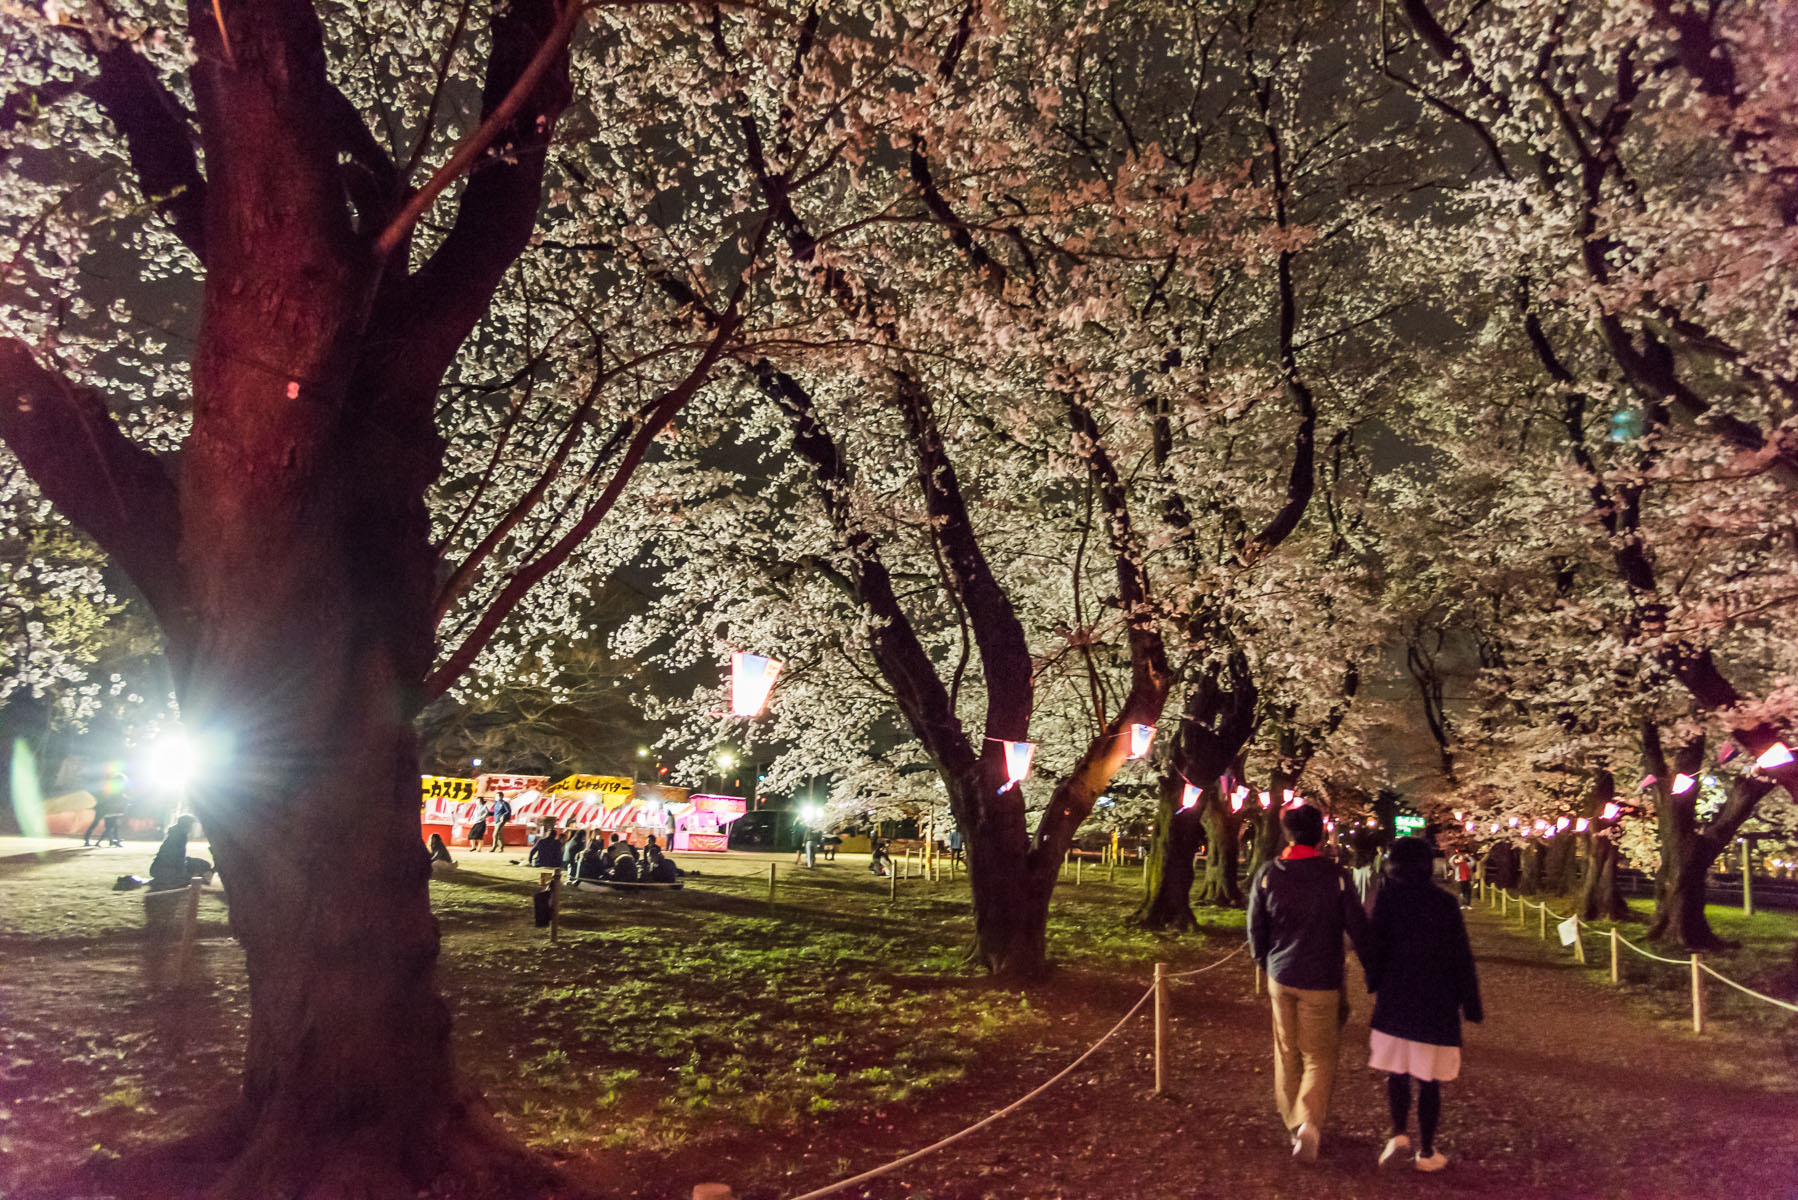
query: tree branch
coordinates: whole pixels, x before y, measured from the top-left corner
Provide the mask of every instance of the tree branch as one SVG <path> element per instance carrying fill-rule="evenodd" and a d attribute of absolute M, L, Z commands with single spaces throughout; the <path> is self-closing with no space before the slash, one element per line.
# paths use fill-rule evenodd
<path fill-rule="evenodd" d="M 195 153 L 194 132 L 190 116 L 131 44 L 121 39 L 103 45 L 89 36 L 100 74 L 84 89 L 125 139 L 127 152 L 141 192 L 170 225 L 179 239 L 204 263 L 206 256 L 204 213 L 206 188 Z"/>

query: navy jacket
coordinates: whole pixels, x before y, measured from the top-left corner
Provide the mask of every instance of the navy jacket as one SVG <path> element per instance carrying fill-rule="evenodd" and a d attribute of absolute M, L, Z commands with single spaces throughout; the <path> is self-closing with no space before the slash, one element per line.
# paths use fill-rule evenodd
<path fill-rule="evenodd" d="M 1273 980 L 1287 987 L 1317 990 L 1340 989 L 1344 981 L 1344 935 L 1362 955 L 1368 920 L 1356 891 L 1345 872 L 1328 858 L 1313 857 L 1272 861 L 1257 872 L 1250 885 L 1248 933 L 1252 954 Z"/>
<path fill-rule="evenodd" d="M 1484 1018 L 1472 952 L 1457 898 L 1427 880 L 1388 878 L 1376 901 L 1366 950 L 1362 956 L 1368 987 L 1376 996 L 1370 1027 L 1391 1036 L 1433 1045 L 1461 1046 L 1461 1016 L 1477 1023 Z"/>

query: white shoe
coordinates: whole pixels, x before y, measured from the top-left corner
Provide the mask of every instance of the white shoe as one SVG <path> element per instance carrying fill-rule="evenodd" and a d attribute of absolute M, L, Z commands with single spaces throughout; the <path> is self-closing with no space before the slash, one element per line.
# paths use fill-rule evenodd
<path fill-rule="evenodd" d="M 1408 1136 L 1401 1134 L 1389 1138 L 1378 1158 L 1377 1163 L 1379 1168 L 1384 1169 L 1411 1151 L 1411 1144 Z"/>
<path fill-rule="evenodd" d="M 1416 1156 L 1414 1164 L 1417 1171 L 1424 1172 L 1435 1172 L 1443 1170 L 1446 1166 L 1448 1160 L 1439 1150 L 1427 1156 L 1420 1154 Z"/>
<path fill-rule="evenodd" d="M 1317 1158 L 1321 1132 L 1314 1124 L 1307 1122 L 1300 1125 L 1294 1136 L 1292 1154 L 1295 1161 L 1303 1163 L 1314 1163 Z"/>

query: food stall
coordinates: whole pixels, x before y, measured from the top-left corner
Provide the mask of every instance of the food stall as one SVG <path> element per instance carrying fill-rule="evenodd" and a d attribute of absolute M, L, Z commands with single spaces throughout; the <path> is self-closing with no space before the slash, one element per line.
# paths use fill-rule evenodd
<path fill-rule="evenodd" d="M 425 775 L 421 779 L 421 838 L 427 841 L 432 834 L 440 835 L 447 844 L 465 836 L 474 806 L 475 780 L 467 778 Z"/>
<path fill-rule="evenodd" d="M 723 852 L 728 849 L 729 826 L 747 813 L 747 804 L 744 798 L 701 794 L 690 796 L 686 810 L 676 816 L 672 848 L 677 851 Z"/>

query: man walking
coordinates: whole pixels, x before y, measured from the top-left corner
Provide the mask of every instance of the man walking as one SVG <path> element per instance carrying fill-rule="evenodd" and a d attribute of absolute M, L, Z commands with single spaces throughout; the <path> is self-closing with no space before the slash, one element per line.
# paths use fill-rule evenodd
<path fill-rule="evenodd" d="M 1280 817 L 1289 845 L 1278 859 L 1265 865 L 1252 880 L 1247 930 L 1252 954 L 1268 977 L 1274 1035 L 1276 1101 L 1281 1118 L 1293 1136 L 1293 1158 L 1306 1163 L 1315 1161 L 1333 1090 L 1340 1027 L 1348 1015 L 1344 986 L 1344 935 L 1362 955 L 1368 917 L 1346 873 L 1317 851 L 1325 830 L 1321 812 L 1308 804 L 1286 809 Z"/>

